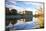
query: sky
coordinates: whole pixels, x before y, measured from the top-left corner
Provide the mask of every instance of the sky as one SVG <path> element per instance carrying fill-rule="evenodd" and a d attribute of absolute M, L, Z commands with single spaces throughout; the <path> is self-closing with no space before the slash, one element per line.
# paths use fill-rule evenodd
<path fill-rule="evenodd" d="M 45 0 L 15 0 L 18 1 L 34 1 L 39 2 L 43 2 Z"/>
<path fill-rule="evenodd" d="M 33 15 L 37 9 L 38 8 L 43 6 L 43 3 L 38 2 L 40 3 L 33 2 L 26 0 L 28 1 L 21 1 L 17 0 L 19 1 L 11 0 L 6 0 L 5 4 L 6 3 L 5 5 L 7 5 L 5 6 L 11 9 L 14 8 L 12 9 L 17 9 L 19 11 L 25 9 L 29 11 L 33 11 Z"/>

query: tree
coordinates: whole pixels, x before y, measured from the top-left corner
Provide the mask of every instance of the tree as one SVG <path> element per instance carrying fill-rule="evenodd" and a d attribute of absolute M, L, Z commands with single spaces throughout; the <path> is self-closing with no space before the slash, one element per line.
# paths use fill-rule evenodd
<path fill-rule="evenodd" d="M 17 14 L 17 10 L 16 9 L 12 9 L 11 12 L 12 15 L 16 15 Z"/>
<path fill-rule="evenodd" d="M 5 9 L 5 13 L 6 15 L 10 15 L 11 13 L 9 9 L 9 8 L 6 7 Z"/>
<path fill-rule="evenodd" d="M 43 11 L 44 13 L 43 8 L 40 7 L 36 12 L 38 14 L 33 15 L 37 18 L 38 18 L 38 22 L 39 21 L 38 23 L 40 24 L 40 27 L 44 27 L 44 15 Z"/>

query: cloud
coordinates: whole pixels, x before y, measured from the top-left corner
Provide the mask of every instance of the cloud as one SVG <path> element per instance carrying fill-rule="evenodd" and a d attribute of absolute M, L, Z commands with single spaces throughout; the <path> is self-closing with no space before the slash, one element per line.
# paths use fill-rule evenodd
<path fill-rule="evenodd" d="M 27 10 L 28 11 L 32 11 L 32 9 L 30 8 L 24 8 L 16 6 L 17 11 L 18 10 L 23 10 L 21 11 Z"/>
<path fill-rule="evenodd" d="M 8 1 L 14 1 L 15 2 L 17 0 L 5 0 Z"/>
<path fill-rule="evenodd" d="M 24 3 L 25 4 L 31 4 L 37 6 L 41 5 L 37 3 L 25 2 L 26 1 L 31 1 L 29 0 L 25 0 Z M 16 0 L 7 0 L 7 2 L 10 2 L 12 8 L 12 5 L 15 5 L 16 4 Z M 33 1 L 35 0 L 30 0 Z M 10 3 L 5 3 L 8 4 Z M 12 3 L 14 4 L 11 4 Z"/>
<path fill-rule="evenodd" d="M 20 0 L 21 1 L 26 5 L 31 5 L 35 6 L 35 10 L 36 9 L 40 7 L 44 8 L 43 7 L 43 2 L 42 1 L 44 0 L 22 0 L 24 1 Z M 33 3 L 33 1 L 34 1 L 34 2 Z M 38 1 L 38 2 L 37 3 L 37 1 Z M 40 1 L 41 1 L 41 2 L 40 3 Z"/>
<path fill-rule="evenodd" d="M 35 5 L 35 8 L 43 7 L 43 3 L 41 2 L 37 2 L 25 1 L 21 1 L 24 3 L 22 4 L 29 5 L 31 6 L 31 4 L 33 8 Z"/>
<path fill-rule="evenodd" d="M 5 3 L 8 4 L 14 4 L 15 6 L 16 2 L 17 1 L 11 0 L 6 0 Z"/>
<path fill-rule="evenodd" d="M 6 0 L 5 4 L 6 6 L 7 7 L 11 7 L 9 8 L 14 7 L 15 7 L 16 1 L 14 0 Z"/>
<path fill-rule="evenodd" d="M 33 11 L 32 10 L 31 8 L 25 8 L 25 10 L 29 11 Z"/>
<path fill-rule="evenodd" d="M 33 6 L 39 6 L 37 7 L 44 5 L 42 3 L 38 2 L 39 3 L 36 2 L 24 1 L 23 0 L 24 4 L 30 5 L 29 4 L 35 5 Z"/>
<path fill-rule="evenodd" d="M 25 10 L 29 11 L 33 11 L 33 15 L 35 13 L 36 9 L 33 9 L 29 7 L 24 8 L 17 6 L 15 6 L 16 2 L 15 0 L 8 0 L 8 2 L 14 3 L 10 5 L 6 4 L 6 8 L 7 7 L 11 9 L 17 9 L 17 11 L 21 11 L 20 10 L 22 11 Z M 40 3 L 33 3 L 28 1 L 30 0 L 26 1 L 22 1 L 23 3 L 27 5 L 31 5 L 32 4 L 34 6 L 36 6 L 36 8 L 42 7 L 44 5 Z M 14 4 L 14 5 L 13 6 L 13 4 Z"/>
<path fill-rule="evenodd" d="M 17 6 L 14 8 L 18 11 L 16 12 L 24 11 L 25 9 L 21 7 Z"/>
<path fill-rule="evenodd" d="M 9 8 L 10 9 L 15 9 L 17 7 L 13 5 L 8 5 L 7 3 L 5 7 Z"/>
<path fill-rule="evenodd" d="M 18 1 L 32 1 L 39 2 L 43 2 L 43 0 L 15 0 Z"/>

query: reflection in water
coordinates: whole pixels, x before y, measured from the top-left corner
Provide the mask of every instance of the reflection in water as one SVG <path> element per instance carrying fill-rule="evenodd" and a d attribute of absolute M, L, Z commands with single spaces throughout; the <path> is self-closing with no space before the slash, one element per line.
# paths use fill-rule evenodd
<path fill-rule="evenodd" d="M 30 21 L 36 21 L 36 22 L 39 22 L 37 21 L 37 18 L 33 17 L 32 20 L 30 20 L 30 18 L 29 19 L 19 19 L 19 20 L 17 20 L 18 23 L 23 23 L 27 21 L 27 22 L 30 22 Z M 28 21 L 27 20 L 28 20 Z M 29 20 L 30 20 L 30 21 Z"/>
<path fill-rule="evenodd" d="M 25 15 L 23 11 L 23 14 L 19 14 L 18 12 L 17 14 L 11 13 L 11 15 L 6 15 L 6 18 L 7 18 L 6 23 L 9 24 L 8 27 L 10 27 L 11 28 L 12 27 L 14 29 L 14 27 L 17 29 L 21 29 L 22 28 L 22 29 L 32 29 L 32 28 L 40 28 L 40 27 L 43 27 L 43 17 L 42 16 L 40 16 L 41 14 L 40 15 L 34 15 L 32 14 L 32 11 L 25 11 Z M 9 21 L 10 21 L 11 23 L 9 24 Z M 7 20 L 9 20 L 7 21 Z M 33 16 L 34 16 L 34 17 Z M 35 16 L 36 16 L 36 17 Z M 18 25 L 17 25 L 18 24 Z M 16 27 L 15 27 L 16 26 Z"/>
<path fill-rule="evenodd" d="M 26 21 L 28 22 L 32 21 L 29 19 L 20 19 L 16 21 L 19 23 L 25 23 Z M 27 20 L 28 20 L 29 21 L 27 21 Z"/>
<path fill-rule="evenodd" d="M 17 28 L 16 29 L 22 29 L 23 30 L 24 29 L 40 28 L 40 26 L 39 26 L 38 21 L 36 21 L 34 16 L 32 21 L 25 22 L 26 21 L 26 19 L 20 19 L 20 20 L 17 20 L 17 23 L 15 25 L 13 25 L 14 28 L 13 29 Z M 17 24 L 19 24 L 17 25 Z M 16 27 L 15 27 L 16 26 Z"/>
<path fill-rule="evenodd" d="M 32 15 L 29 14 L 30 15 L 20 16 L 19 14 L 18 17 L 16 17 L 17 15 L 16 16 L 15 15 L 14 16 L 12 15 L 6 18 L 11 18 L 12 20 L 11 21 L 12 24 L 14 24 L 14 25 L 11 25 L 10 23 L 9 27 L 12 27 L 13 28 L 14 26 L 16 26 L 16 25 L 19 26 L 16 29 L 20 29 L 21 27 L 22 29 L 28 29 L 29 28 L 32 29 L 32 28 L 40 28 L 40 26 L 43 26 L 43 22 L 42 19 L 39 18 L 43 18 L 40 16 L 40 17 L 33 17 Z M 18 18 L 17 20 L 16 18 Z M 13 18 L 13 19 L 12 19 Z M 9 21 L 10 21 L 10 20 Z M 17 24 L 18 24 L 18 25 Z M 23 25 L 23 26 L 22 26 Z M 19 27 L 19 28 L 18 28 Z"/>
<path fill-rule="evenodd" d="M 17 20 L 17 23 L 21 24 L 25 23 L 25 19 L 19 19 L 21 20 Z"/>

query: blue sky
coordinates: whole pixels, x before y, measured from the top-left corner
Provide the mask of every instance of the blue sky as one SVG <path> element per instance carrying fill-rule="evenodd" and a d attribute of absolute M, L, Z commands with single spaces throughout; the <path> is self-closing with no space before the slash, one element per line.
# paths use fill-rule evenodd
<path fill-rule="evenodd" d="M 21 3 L 21 1 L 17 1 L 16 4 L 16 6 L 24 8 L 29 8 L 33 9 L 37 6 L 35 6 L 31 4 L 25 4 L 27 3 L 22 1 Z"/>
<path fill-rule="evenodd" d="M 11 0 L 7 0 L 6 3 L 6 7 L 11 8 L 18 9 L 16 10 L 23 9 L 24 9 L 35 12 L 37 8 L 42 7 L 44 5 L 41 3 L 33 3 L 29 1 L 19 1 Z"/>
<path fill-rule="evenodd" d="M 16 6 L 17 6 L 22 8 L 26 8 L 24 9 L 28 8 L 32 9 L 32 10 L 38 7 L 39 6 L 34 5 L 30 2 L 29 2 L 18 1 L 16 2 Z M 16 7 L 16 8 L 17 8 L 18 7 Z"/>

